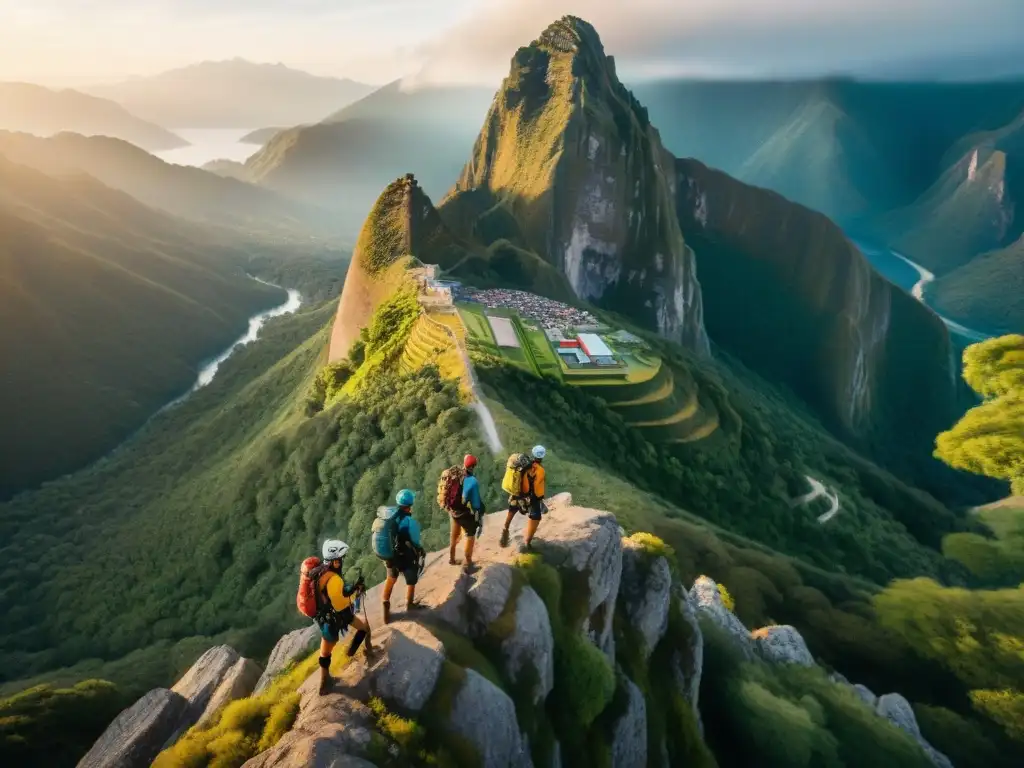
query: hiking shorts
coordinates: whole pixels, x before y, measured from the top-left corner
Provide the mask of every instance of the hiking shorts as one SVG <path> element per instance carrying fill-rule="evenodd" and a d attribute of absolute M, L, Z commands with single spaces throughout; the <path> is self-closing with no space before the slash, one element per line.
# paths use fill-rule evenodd
<path fill-rule="evenodd" d="M 475 538 L 479 527 L 477 516 L 471 511 L 466 510 L 451 515 L 452 520 L 456 522 L 468 538 Z"/>
<path fill-rule="evenodd" d="M 418 580 L 419 572 L 416 562 L 400 558 L 390 559 L 385 561 L 388 577 L 392 579 L 397 580 L 400 574 L 404 577 L 405 581 L 408 586 L 415 586 Z"/>
<path fill-rule="evenodd" d="M 530 520 L 539 521 L 542 519 L 542 503 L 540 499 L 532 501 L 525 497 L 511 497 L 509 501 L 510 509 L 514 509 L 519 513 L 526 515 Z"/>
<path fill-rule="evenodd" d="M 331 613 L 329 617 L 319 622 L 318 623 L 322 637 L 330 643 L 337 643 L 342 635 L 354 619 L 354 613 L 351 606 L 339 612 Z"/>

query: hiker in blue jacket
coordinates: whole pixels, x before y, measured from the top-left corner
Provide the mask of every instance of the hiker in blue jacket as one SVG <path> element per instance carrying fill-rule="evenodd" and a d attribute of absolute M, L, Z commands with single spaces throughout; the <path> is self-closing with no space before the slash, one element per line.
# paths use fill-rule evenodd
<path fill-rule="evenodd" d="M 461 499 L 461 508 L 451 510 L 450 557 L 448 562 L 452 565 L 458 565 L 455 554 L 457 545 L 464 532 L 466 536 L 465 551 L 465 561 L 463 565 L 463 572 L 469 574 L 475 572 L 476 567 L 473 561 L 473 554 L 476 538 L 482 531 L 482 519 L 485 512 L 478 481 L 474 474 L 478 462 L 475 456 L 468 454 L 464 457 L 463 467 L 465 475 L 462 482 Z"/>
<path fill-rule="evenodd" d="M 415 498 L 413 491 L 405 489 L 397 493 L 396 500 L 398 506 L 395 523 L 395 542 L 394 557 L 385 561 L 387 572 L 382 598 L 384 624 L 390 623 L 390 598 L 400 573 L 404 576 L 407 587 L 406 611 L 418 610 L 422 605 L 415 602 L 415 589 L 425 552 L 421 544 L 419 524 L 412 515 L 412 508 Z"/>

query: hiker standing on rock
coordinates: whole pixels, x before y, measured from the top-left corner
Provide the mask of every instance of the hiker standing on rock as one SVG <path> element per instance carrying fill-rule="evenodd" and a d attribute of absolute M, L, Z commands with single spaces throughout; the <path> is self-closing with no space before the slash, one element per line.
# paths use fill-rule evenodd
<path fill-rule="evenodd" d="M 376 555 L 384 561 L 387 571 L 382 598 L 383 618 L 386 625 L 390 620 L 391 596 L 400 574 L 404 576 L 407 587 L 406 611 L 412 611 L 423 607 L 415 601 L 415 589 L 425 556 L 425 551 L 421 545 L 419 524 L 412 516 L 412 508 L 415 498 L 413 491 L 405 488 L 396 495 L 397 508 L 383 508 L 373 526 L 373 548 Z"/>
<path fill-rule="evenodd" d="M 509 528 L 517 513 L 527 514 L 527 522 L 522 550 L 529 550 L 543 515 L 547 510 L 545 503 L 545 471 L 542 464 L 547 450 L 540 444 L 532 449 L 532 460 L 522 454 L 514 454 L 509 458 L 503 488 L 510 492 L 509 508 L 500 541 L 500 546 L 504 547 L 508 546 L 510 534 Z"/>
<path fill-rule="evenodd" d="M 456 466 L 450 468 L 443 473 L 439 482 L 439 503 L 451 516 L 449 565 L 459 565 L 456 555 L 457 544 L 464 532 L 466 536 L 464 555 L 463 573 L 472 574 L 477 569 L 472 559 L 477 535 L 482 532 L 482 518 L 485 512 L 478 481 L 474 474 L 477 461 L 475 456 L 467 454 L 464 458 L 462 469 Z"/>
<path fill-rule="evenodd" d="M 350 657 L 354 656 L 365 639 L 365 653 L 368 659 L 373 655 L 369 624 L 355 615 L 354 600 L 359 598 L 367 591 L 362 577 L 352 586 L 346 585 L 341 574 L 344 558 L 350 547 L 342 540 L 327 540 L 323 546 L 323 560 L 317 563 L 315 556 L 304 562 L 300 574 L 300 585 L 297 599 L 300 609 L 309 616 L 310 610 L 308 604 L 311 596 L 315 612 L 314 619 L 321 632 L 321 642 L 319 659 L 320 677 L 319 693 L 323 695 L 327 693 L 332 682 L 330 671 L 333 650 L 350 625 L 357 630 L 346 653 Z"/>

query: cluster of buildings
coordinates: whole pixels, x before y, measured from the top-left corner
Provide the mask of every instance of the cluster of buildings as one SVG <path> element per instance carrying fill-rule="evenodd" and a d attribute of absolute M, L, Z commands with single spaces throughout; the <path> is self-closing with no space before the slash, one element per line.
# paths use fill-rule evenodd
<path fill-rule="evenodd" d="M 557 329 L 574 328 L 578 330 L 592 330 L 600 327 L 597 319 L 587 311 L 575 308 L 557 301 L 522 291 L 503 289 L 478 290 L 460 287 L 454 289 L 456 301 L 478 303 L 490 308 L 501 308 L 515 310 L 521 318 L 534 320 L 546 331 Z"/>

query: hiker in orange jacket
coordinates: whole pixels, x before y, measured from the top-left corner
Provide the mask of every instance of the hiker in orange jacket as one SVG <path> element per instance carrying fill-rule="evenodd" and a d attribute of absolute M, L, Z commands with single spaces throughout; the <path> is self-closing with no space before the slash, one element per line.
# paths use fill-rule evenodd
<path fill-rule="evenodd" d="M 500 541 L 501 546 L 507 546 L 509 541 L 509 527 L 519 511 L 528 517 L 524 537 L 523 550 L 529 550 L 543 515 L 547 511 L 544 502 L 546 490 L 545 485 L 546 474 L 543 465 L 547 450 L 541 445 L 537 445 L 532 450 L 533 461 L 523 473 L 520 499 L 521 503 L 517 505 L 510 504 Z"/>

